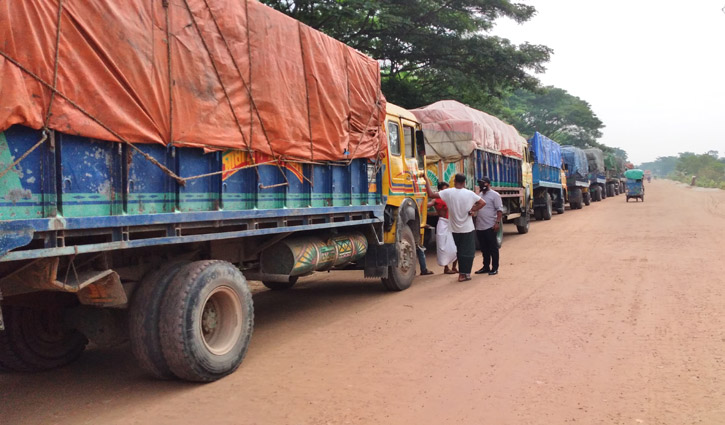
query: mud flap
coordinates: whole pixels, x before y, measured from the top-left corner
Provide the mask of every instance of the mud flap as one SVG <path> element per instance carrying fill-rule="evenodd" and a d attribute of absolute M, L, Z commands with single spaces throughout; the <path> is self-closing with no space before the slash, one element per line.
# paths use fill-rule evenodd
<path fill-rule="evenodd" d="M 369 246 L 365 259 L 364 278 L 388 278 L 388 266 L 397 266 L 398 257 L 395 248 L 395 244 L 386 244 L 382 245 L 373 245 Z"/>

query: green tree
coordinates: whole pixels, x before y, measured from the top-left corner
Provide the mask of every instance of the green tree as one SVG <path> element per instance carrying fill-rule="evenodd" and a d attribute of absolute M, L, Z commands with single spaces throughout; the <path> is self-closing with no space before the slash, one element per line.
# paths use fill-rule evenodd
<path fill-rule="evenodd" d="M 486 34 L 493 28 L 496 19 L 506 17 L 524 23 L 536 13 L 534 7 L 504 0 L 261 0 L 265 3 L 381 61 L 384 93 L 390 101 L 408 108 L 421 106 L 442 99 L 453 98 L 480 109 L 493 103 L 507 91 L 522 87 L 534 89 L 539 81 L 527 71 L 540 72 L 544 70 L 543 64 L 549 60 L 551 50 L 545 46 L 528 44 L 514 45 L 507 40 Z"/>
<path fill-rule="evenodd" d="M 592 110 L 590 104 L 560 88 L 549 86 L 537 91 L 517 90 L 504 99 L 502 113 L 520 132 L 528 137 L 537 131 L 556 141 L 561 144 L 582 147 L 597 147 L 606 151 L 612 151 L 612 149 L 595 141 L 602 135 L 601 130 L 605 126 Z"/>
<path fill-rule="evenodd" d="M 674 156 L 666 156 L 662 157 L 658 157 L 655 161 L 647 162 L 640 164 L 639 167 L 644 170 L 650 169 L 653 174 L 659 177 L 666 177 L 670 176 L 675 172 L 679 159 L 678 157 Z"/>

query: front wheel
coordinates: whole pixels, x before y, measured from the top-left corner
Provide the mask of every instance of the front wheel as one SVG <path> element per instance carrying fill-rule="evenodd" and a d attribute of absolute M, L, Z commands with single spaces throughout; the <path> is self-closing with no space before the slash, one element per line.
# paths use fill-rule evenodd
<path fill-rule="evenodd" d="M 397 266 L 390 266 L 388 269 L 388 277 L 381 280 L 385 288 L 390 291 L 399 291 L 404 290 L 410 287 L 415 276 L 416 248 L 416 240 L 410 227 L 406 225 L 399 230 L 400 237 L 396 242 L 396 249 L 398 257 L 398 262 Z"/>
<path fill-rule="evenodd" d="M 547 191 L 547 193 L 544 193 L 545 209 L 544 207 L 542 212 L 543 216 L 544 221 L 545 220 L 549 220 L 552 218 L 553 210 L 553 203 L 550 195 Z"/>
<path fill-rule="evenodd" d="M 523 216 L 519 221 L 519 223 L 523 220 L 523 224 L 518 224 L 516 225 L 518 233 L 520 234 L 524 234 L 528 233 L 530 226 L 530 220 L 528 212 L 525 212 Z"/>
<path fill-rule="evenodd" d="M 591 195 L 590 191 L 587 191 L 584 195 L 584 205 L 589 206 L 591 202 Z"/>
<path fill-rule="evenodd" d="M 163 353 L 170 369 L 177 377 L 189 381 L 210 382 L 230 374 L 238 368 L 246 354 L 253 330 L 253 307 L 251 294 L 242 273 L 230 262 L 209 260 L 193 262 L 179 270 L 168 290 L 161 306 L 160 334 Z"/>

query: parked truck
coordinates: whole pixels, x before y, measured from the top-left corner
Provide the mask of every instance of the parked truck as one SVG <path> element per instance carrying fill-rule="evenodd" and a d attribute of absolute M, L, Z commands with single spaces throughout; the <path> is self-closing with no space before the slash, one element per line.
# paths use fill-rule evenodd
<path fill-rule="evenodd" d="M 625 170 L 625 160 L 622 158 L 612 153 L 607 153 L 604 158 L 604 160 L 606 171 L 606 195 L 612 197 L 624 192 L 626 179 L 625 181 L 623 174 Z"/>
<path fill-rule="evenodd" d="M 562 162 L 560 145 L 542 134 L 535 132 L 528 142 L 528 147 L 532 157 L 533 200 L 534 217 L 538 220 L 551 220 L 553 210 L 562 215 L 565 211 L 566 193 L 566 180 L 562 181 Z"/>
<path fill-rule="evenodd" d="M 589 176 L 589 169 L 587 157 L 583 150 L 574 146 L 561 146 L 561 152 L 566 178 L 568 200 L 571 210 L 581 209 L 583 205 L 589 205 L 591 200 L 589 189 L 590 185 Z"/>
<path fill-rule="evenodd" d="M 421 128 L 409 112 L 386 103 L 381 91 L 378 62 L 259 3 L 216 0 L 183 12 L 177 8 L 170 14 L 166 2 L 137 2 L 134 7 L 109 3 L 78 2 L 70 12 L 59 5 L 58 15 L 12 2 L 0 11 L 9 38 L 26 42 L 4 45 L 0 66 L 2 101 L 0 118 L 0 370 L 29 371 L 57 368 L 80 357 L 89 340 L 99 346 L 112 345 L 128 339 L 141 367 L 157 377 L 211 382 L 234 371 L 244 359 L 253 331 L 253 301 L 246 280 L 259 280 L 275 291 L 292 287 L 299 278 L 317 271 L 359 269 L 394 292 L 408 288 L 415 277 L 416 250 L 426 218 L 424 181 L 419 170 L 424 164 Z M 152 24 L 138 16 L 159 18 Z"/>
<path fill-rule="evenodd" d="M 596 202 L 606 199 L 607 195 L 606 188 L 607 178 L 604 163 L 604 158 L 602 150 L 597 148 L 584 149 L 588 162 L 589 171 L 588 175 L 590 184 L 591 199 Z"/>
<path fill-rule="evenodd" d="M 531 207 L 531 186 L 525 186 L 522 169 L 526 152 L 526 141 L 514 128 L 495 117 L 452 100 L 445 100 L 411 111 L 422 124 L 427 158 L 426 174 L 433 185 L 441 181 L 447 182 L 452 188 L 454 175 L 459 172 L 466 175 L 469 190 L 477 190 L 476 181 L 485 176 L 491 178 L 491 187 L 501 195 L 504 209 L 502 223 L 514 223 L 519 233 L 528 233 Z M 437 218 L 433 211 L 429 211 L 429 224 L 432 228 Z M 497 238 L 500 247 L 503 240 L 503 226 L 500 226 Z"/>

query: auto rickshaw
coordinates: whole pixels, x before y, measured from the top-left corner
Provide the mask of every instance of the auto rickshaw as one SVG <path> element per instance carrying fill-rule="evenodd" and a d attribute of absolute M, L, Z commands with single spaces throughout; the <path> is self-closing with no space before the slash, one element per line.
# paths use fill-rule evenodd
<path fill-rule="evenodd" d="M 640 169 L 630 169 L 625 171 L 624 175 L 627 180 L 626 183 L 626 203 L 631 199 L 635 199 L 640 200 L 644 203 L 644 187 L 643 182 L 644 172 Z"/>

